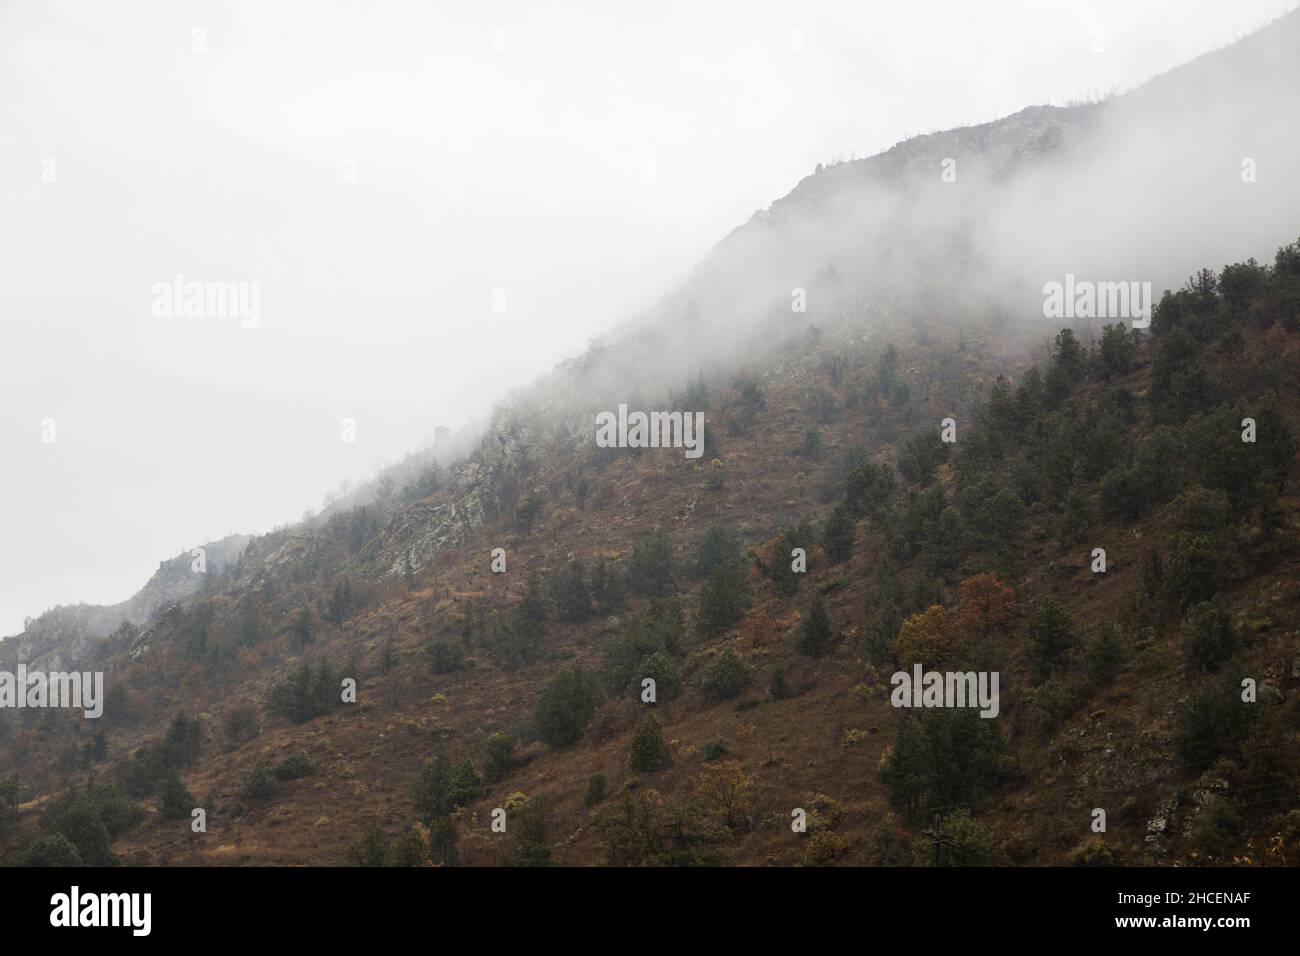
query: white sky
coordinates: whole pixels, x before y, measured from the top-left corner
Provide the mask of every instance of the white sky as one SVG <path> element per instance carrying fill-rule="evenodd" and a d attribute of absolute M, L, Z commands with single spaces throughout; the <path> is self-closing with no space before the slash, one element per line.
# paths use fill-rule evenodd
<path fill-rule="evenodd" d="M 1159 0 L 1103 3 L 1023 2 L 535 2 L 72 2 L 0 2 L 0 635 L 56 603 L 123 601 L 169 555 L 234 531 L 258 532 L 297 518 L 333 488 L 427 443 L 435 423 L 458 427 L 481 415 L 510 387 L 527 381 L 670 289 L 725 233 L 789 190 L 819 162 L 876 152 L 909 135 L 990 120 L 1034 103 L 1066 101 L 1129 87 L 1255 29 L 1294 6 L 1283 0 Z M 151 287 L 181 272 L 189 279 L 260 282 L 261 327 L 244 330 L 236 319 L 155 319 Z M 339 441 L 343 417 L 357 420 L 356 444 Z M 492 289 L 505 289 L 507 312 L 491 312 Z M 55 419 L 56 442 L 41 442 L 45 418 Z"/>

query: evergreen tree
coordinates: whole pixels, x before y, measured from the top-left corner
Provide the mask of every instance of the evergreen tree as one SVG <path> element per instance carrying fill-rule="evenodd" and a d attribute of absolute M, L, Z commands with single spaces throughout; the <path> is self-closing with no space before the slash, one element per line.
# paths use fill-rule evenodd
<path fill-rule="evenodd" d="M 515 607 L 512 620 L 507 631 L 504 656 L 510 667 L 531 662 L 539 658 L 548 632 L 547 621 L 547 604 L 542 592 L 540 579 L 535 572 L 530 572 L 526 582 L 525 592 L 521 601 Z"/>
<path fill-rule="evenodd" d="M 543 689 L 537 706 L 536 724 L 539 737 L 551 748 L 560 749 L 576 743 L 582 736 L 595 713 L 598 697 L 598 690 L 595 679 L 581 666 L 572 666 L 561 671 Z"/>
<path fill-rule="evenodd" d="M 549 808 L 544 798 L 532 798 L 521 808 L 513 812 L 511 828 L 514 834 L 513 843 L 505 857 L 505 865 L 519 867 L 546 867 L 554 865 L 552 848 L 549 839 Z"/>
<path fill-rule="evenodd" d="M 752 675 L 751 668 L 740 659 L 733 649 L 727 648 L 709 665 L 705 668 L 702 686 L 702 691 L 707 701 L 718 701 L 728 699 L 738 696 L 750 682 Z"/>
<path fill-rule="evenodd" d="M 1072 618 L 1056 601 L 1050 599 L 1037 609 L 1029 627 L 1030 644 L 1029 655 L 1034 668 L 1035 678 L 1040 684 L 1065 666 L 1075 641 L 1072 631 Z"/>
<path fill-rule="evenodd" d="M 631 558 L 630 583 L 633 589 L 641 594 L 649 596 L 665 596 L 674 589 L 674 564 L 671 545 L 665 533 L 660 530 L 636 545 Z"/>
<path fill-rule="evenodd" d="M 624 600 L 624 583 L 621 575 L 616 567 L 611 567 L 602 560 L 597 562 L 592 574 L 590 587 L 592 604 L 597 613 L 608 615 L 620 609 Z"/>
<path fill-rule="evenodd" d="M 629 758 L 632 769 L 640 773 L 657 772 L 668 768 L 672 762 L 671 750 L 663 735 L 658 719 L 652 714 L 643 718 L 637 725 L 633 733 Z"/>
<path fill-rule="evenodd" d="M 164 819 L 173 820 L 188 818 L 194 808 L 194 797 L 186 787 L 178 774 L 173 771 L 163 782 L 161 790 L 161 811 Z"/>
<path fill-rule="evenodd" d="M 741 561 L 733 560 L 713 569 L 699 593 L 696 620 L 697 627 L 702 635 L 709 638 L 718 636 L 742 618 L 749 599 L 747 568 Z"/>
<path fill-rule="evenodd" d="M 575 559 L 557 575 L 552 586 L 552 596 L 555 603 L 559 620 L 567 622 L 580 622 L 590 617 L 592 613 L 591 593 L 588 585 L 585 564 L 579 559 Z"/>
<path fill-rule="evenodd" d="M 847 504 L 841 503 L 832 512 L 823 529 L 822 544 L 828 558 L 832 564 L 838 564 L 847 560 L 852 556 L 856 535 L 856 530 L 850 509 Z"/>
<path fill-rule="evenodd" d="M 810 608 L 801 621 L 799 638 L 797 646 L 800 653 L 810 656 L 821 656 L 831 636 L 831 630 L 829 616 L 821 594 L 815 594 Z"/>
<path fill-rule="evenodd" d="M 508 775 L 514 767 L 515 763 L 513 752 L 515 741 L 509 736 L 500 732 L 495 732 L 488 739 L 486 743 L 486 756 L 484 776 L 488 782 L 496 782 Z"/>

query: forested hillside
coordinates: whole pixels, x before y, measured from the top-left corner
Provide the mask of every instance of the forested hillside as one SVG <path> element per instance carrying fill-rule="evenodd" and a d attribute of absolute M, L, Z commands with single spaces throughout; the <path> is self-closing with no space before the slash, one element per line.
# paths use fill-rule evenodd
<path fill-rule="evenodd" d="M 1300 244 L 1287 245 L 1271 261 L 1200 270 L 1159 300 L 1146 335 L 1119 323 L 1007 336 L 1005 316 L 879 329 L 851 316 L 791 333 L 779 360 L 698 370 L 677 393 L 645 396 L 644 407 L 704 410 L 707 453 L 598 448 L 576 418 L 521 400 L 504 411 L 468 459 L 387 484 L 369 503 L 250 541 L 241 558 L 93 665 L 108 675 L 103 719 L 57 710 L 0 711 L 0 846 L 11 864 L 655 864 L 1288 863 L 1300 850 L 1300 629 L 1295 462 L 1300 372 Z M 994 720 L 970 710 L 892 708 L 890 675 L 915 666 L 1001 674 L 1000 710 Z M 205 810 L 206 832 L 193 831 L 193 809 Z"/>

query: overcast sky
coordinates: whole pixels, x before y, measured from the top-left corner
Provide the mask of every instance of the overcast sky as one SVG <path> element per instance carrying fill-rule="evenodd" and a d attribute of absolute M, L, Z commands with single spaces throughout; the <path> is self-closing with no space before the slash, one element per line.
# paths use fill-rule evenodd
<path fill-rule="evenodd" d="M 123 601 L 169 556 L 230 532 L 262 532 L 319 506 L 326 492 L 428 443 L 436 424 L 458 427 L 482 415 L 509 387 L 529 380 L 668 290 L 728 231 L 788 191 L 819 162 L 871 154 L 911 135 L 986 121 L 1036 103 L 1060 103 L 1127 88 L 1253 30 L 1295 5 L 1277 0 L 1110 2 L 657 2 L 653 4 L 501 2 L 22 2 L 0 1 L 0 635 L 56 603 Z M 258 283 L 261 319 L 156 316 L 154 285 L 186 280 Z M 356 442 L 341 441 L 341 419 L 356 421 Z"/>

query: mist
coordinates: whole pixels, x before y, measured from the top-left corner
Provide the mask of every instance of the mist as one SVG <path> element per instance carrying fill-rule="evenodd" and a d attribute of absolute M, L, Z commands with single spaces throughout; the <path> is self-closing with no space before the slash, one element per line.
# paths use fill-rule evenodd
<path fill-rule="evenodd" d="M 583 390 L 609 406 L 635 395 L 660 399 L 701 373 L 734 376 L 786 353 L 802 338 L 836 329 L 860 340 L 910 342 L 921 329 L 944 331 L 1000 326 L 1008 346 L 1027 337 L 1046 340 L 1068 325 L 1088 338 L 1109 321 L 1143 324 L 1140 316 L 1055 320 L 1045 314 L 1046 285 L 1072 276 L 1086 282 L 1148 284 L 1154 301 L 1198 272 L 1251 258 L 1270 263 L 1277 249 L 1300 238 L 1300 183 L 1289 173 L 1300 164 L 1300 133 L 1292 119 L 1300 78 L 1294 51 L 1300 40 L 1300 15 L 1293 14 L 1228 50 L 1208 54 L 1129 93 L 1061 107 L 1031 108 L 997 121 L 910 140 L 881 154 L 823 169 L 724 239 L 687 282 L 592 353 L 581 367 Z M 556 378 L 574 391 L 571 369 Z"/>
<path fill-rule="evenodd" d="M 742 364 L 775 342 L 772 326 L 791 331 L 791 289 L 806 289 L 810 307 L 797 323 L 829 323 L 848 310 L 867 329 L 938 309 L 1041 319 L 1042 284 L 1066 274 L 1176 286 L 1190 269 L 1256 255 L 1263 259 L 1297 233 L 1296 67 L 1271 49 L 1256 50 L 1190 88 L 1153 86 L 1062 121 L 1067 139 L 1030 162 L 926 139 L 878 168 L 854 161 L 923 131 L 975 126 L 1035 104 L 1098 100 L 1232 41 L 1284 11 L 1272 1 L 1234 3 L 1072 4 L 778 4 L 660 5 L 652 25 L 597 4 L 570 4 L 561 12 L 508 2 L 473 13 L 414 4 L 137 3 L 107 10 L 74 3 L 10 3 L 0 10 L 0 262 L 0 317 L 6 361 L 0 383 L 0 438 L 5 449 L 0 634 L 56 603 L 124 601 L 166 557 L 229 533 L 265 531 L 320 508 L 326 497 L 431 444 L 438 425 L 471 433 L 501 398 L 596 342 L 654 344 L 594 361 L 582 401 L 673 388 L 705 366 Z M 200 282 L 257 283 L 261 310 L 255 328 L 234 317 L 158 317 L 151 289 L 179 275 Z M 939 160 L 956 158 L 957 181 L 941 182 Z M 1258 181 L 1242 184 L 1242 159 L 1257 161 Z M 777 204 L 820 163 L 831 167 Z"/>

